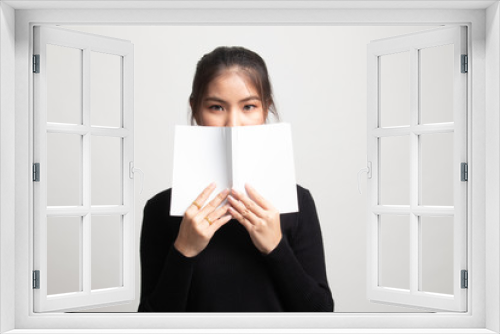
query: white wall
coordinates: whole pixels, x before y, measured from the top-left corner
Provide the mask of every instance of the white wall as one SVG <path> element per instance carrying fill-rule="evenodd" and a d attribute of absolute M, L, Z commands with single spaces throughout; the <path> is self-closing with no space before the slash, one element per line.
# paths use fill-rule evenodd
<path fill-rule="evenodd" d="M 118 26 L 96 27 L 64 27 L 132 41 L 135 47 L 135 166 L 142 169 L 146 175 L 143 194 L 139 194 L 140 185 L 136 182 L 136 206 L 137 240 L 139 240 L 143 208 L 147 200 L 155 194 L 171 186 L 172 150 L 173 127 L 177 124 L 188 124 L 188 98 L 196 63 L 202 55 L 221 45 L 242 45 L 257 52 L 266 60 L 275 92 L 275 98 L 282 120 L 292 124 L 297 176 L 298 183 L 311 190 L 320 216 L 326 255 L 328 278 L 338 312 L 393 312 L 414 310 L 370 303 L 366 298 L 366 249 L 365 194 L 361 195 L 357 192 L 356 177 L 358 170 L 366 166 L 366 45 L 372 40 L 423 30 L 431 27 L 377 27 L 296 26 L 284 27 L 234 26 L 216 27 L 165 26 L 123 27 Z M 140 271 L 137 267 L 137 300 L 132 304 L 103 309 L 99 311 L 135 311 L 138 305 L 140 286 Z M 361 189 L 366 189 L 362 180 Z"/>

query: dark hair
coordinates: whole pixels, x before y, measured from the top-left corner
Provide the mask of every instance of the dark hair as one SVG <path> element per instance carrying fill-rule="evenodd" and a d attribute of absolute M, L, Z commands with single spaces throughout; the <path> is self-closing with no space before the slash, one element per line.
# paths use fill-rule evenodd
<path fill-rule="evenodd" d="M 191 107 L 191 123 L 193 124 L 197 117 L 203 97 L 209 84 L 225 70 L 235 68 L 242 70 L 258 91 L 263 105 L 263 109 L 272 113 L 278 120 L 279 118 L 273 98 L 272 89 L 266 65 L 264 61 L 257 53 L 242 47 L 218 47 L 211 52 L 204 55 L 197 64 L 196 71 L 193 81 L 191 94 L 189 99 Z"/>

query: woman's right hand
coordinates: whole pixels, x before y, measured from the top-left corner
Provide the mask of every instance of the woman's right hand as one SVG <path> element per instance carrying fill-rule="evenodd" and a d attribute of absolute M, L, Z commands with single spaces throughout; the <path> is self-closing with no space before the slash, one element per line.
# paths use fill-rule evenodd
<path fill-rule="evenodd" d="M 186 257 L 193 257 L 197 255 L 205 249 L 215 232 L 233 217 L 227 214 L 229 203 L 219 208 L 218 207 L 227 197 L 229 193 L 229 188 L 220 193 L 204 207 L 203 206 L 206 201 L 215 188 L 215 184 L 213 183 L 204 190 L 186 211 L 180 226 L 179 233 L 174 244 L 175 248 Z"/>

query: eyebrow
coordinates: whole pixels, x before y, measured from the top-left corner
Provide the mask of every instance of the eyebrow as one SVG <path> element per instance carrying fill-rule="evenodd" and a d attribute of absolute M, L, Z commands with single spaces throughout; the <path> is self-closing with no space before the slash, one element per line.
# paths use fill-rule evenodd
<path fill-rule="evenodd" d="M 224 103 L 227 102 L 222 99 L 217 97 L 209 97 L 211 96 L 204 98 L 204 101 L 213 101 L 221 103 Z M 253 100 L 256 100 L 261 101 L 261 99 L 257 96 L 250 96 L 246 98 L 239 101 L 240 102 L 245 102 Z"/>

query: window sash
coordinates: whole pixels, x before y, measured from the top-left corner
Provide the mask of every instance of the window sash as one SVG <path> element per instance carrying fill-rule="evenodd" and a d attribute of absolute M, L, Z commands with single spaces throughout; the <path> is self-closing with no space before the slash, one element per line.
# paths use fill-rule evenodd
<path fill-rule="evenodd" d="M 135 238 L 133 181 L 129 168 L 133 160 L 133 46 L 130 42 L 110 38 L 57 28 L 38 26 L 34 28 L 34 54 L 40 54 L 40 73 L 34 74 L 34 106 L 35 110 L 34 137 L 34 161 L 40 163 L 40 181 L 34 183 L 34 263 L 33 270 L 40 270 L 40 289 L 34 289 L 34 312 L 59 311 L 67 311 L 114 304 L 135 299 Z M 46 48 L 48 44 L 63 46 L 82 50 L 82 123 L 77 125 L 47 122 Z M 48 295 L 47 217 L 74 216 L 81 218 L 79 255 L 80 279 L 80 291 L 76 292 L 52 295 Z M 81 175 L 77 176 L 81 185 L 81 206 L 47 206 L 47 146 L 46 137 L 47 133 L 72 134 L 81 136 Z M 121 126 L 117 128 L 92 126 L 90 122 L 90 52 L 100 52 L 119 56 L 121 64 Z M 93 214 L 104 215 L 120 215 L 122 231 L 121 268 L 120 279 L 122 286 L 105 289 L 92 290 L 91 285 L 92 252 L 91 247 L 91 222 Z M 122 205 L 92 205 L 91 194 L 91 140 L 93 136 L 120 137 L 120 163 L 122 198 Z"/>
<path fill-rule="evenodd" d="M 433 310 L 462 311 L 467 311 L 467 290 L 461 288 L 461 270 L 467 270 L 467 182 L 461 182 L 460 173 L 460 162 L 468 162 L 467 157 L 466 121 L 467 113 L 467 75 L 460 72 L 461 54 L 467 54 L 466 42 L 466 27 L 455 26 L 436 29 L 372 42 L 368 47 L 368 120 L 367 125 L 368 137 L 368 160 L 371 164 L 373 177 L 368 179 L 367 216 L 368 243 L 367 250 L 368 265 L 367 274 L 367 295 L 370 300 L 405 306 L 421 307 Z M 453 95 L 453 123 L 419 125 L 420 88 L 419 49 L 454 44 Z M 421 216 L 453 216 L 453 296 L 419 291 L 419 282 L 421 278 L 420 255 L 420 242 L 419 221 Z M 419 204 L 420 172 L 420 157 L 419 135 L 431 133 L 454 133 L 453 170 L 454 206 L 425 206 Z M 390 288 L 379 286 L 380 270 L 380 214 L 408 214 L 410 219 L 409 232 L 409 290 Z M 390 127 L 382 128 L 380 122 L 380 56 L 409 51 L 410 93 L 410 118 L 408 126 Z M 408 136 L 410 144 L 409 180 L 410 202 L 407 206 L 379 205 L 380 191 L 380 139 L 400 135 Z"/>

